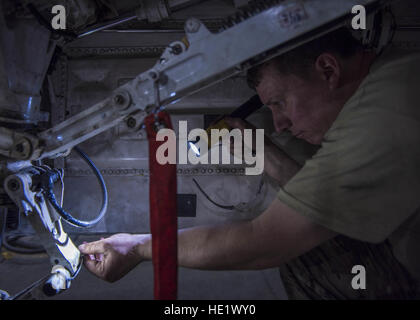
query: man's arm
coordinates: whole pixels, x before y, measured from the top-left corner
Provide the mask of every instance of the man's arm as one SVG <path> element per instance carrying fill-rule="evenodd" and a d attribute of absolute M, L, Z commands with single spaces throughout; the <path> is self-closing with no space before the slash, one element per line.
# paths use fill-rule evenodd
<path fill-rule="evenodd" d="M 178 260 L 180 266 L 189 268 L 219 270 L 250 269 L 263 269 L 277 266 L 308 251 L 336 235 L 335 233 L 310 221 L 285 205 L 281 201 L 276 199 L 268 209 L 261 215 L 253 220 L 215 226 L 190 228 L 179 231 L 178 242 Z M 141 255 L 144 259 L 151 260 L 150 241 L 139 247 Z"/>
<path fill-rule="evenodd" d="M 334 232 L 316 224 L 288 207 L 276 199 L 268 209 L 261 215 L 253 220 L 209 227 L 196 227 L 179 231 L 178 242 L 178 264 L 183 267 L 210 270 L 243 270 L 268 268 L 277 266 L 308 251 L 336 235 Z M 116 239 L 110 238 L 87 244 L 80 248 L 85 255 L 96 255 L 96 260 L 86 256 L 86 266 L 91 272 L 108 281 L 116 281 L 142 261 L 152 259 L 151 240 L 150 235 L 125 235 L 126 239 Z M 121 265 L 128 265 L 122 269 Z"/>
<path fill-rule="evenodd" d="M 287 155 L 287 154 L 268 139 L 265 144 L 264 161 L 264 170 L 267 174 L 278 182 L 280 186 L 285 186 L 288 181 L 300 170 L 302 166 L 294 160 Z"/>

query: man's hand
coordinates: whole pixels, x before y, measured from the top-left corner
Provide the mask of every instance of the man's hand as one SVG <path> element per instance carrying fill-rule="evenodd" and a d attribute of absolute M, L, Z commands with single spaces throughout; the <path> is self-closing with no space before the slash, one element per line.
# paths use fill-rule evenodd
<path fill-rule="evenodd" d="M 114 282 L 120 279 L 135 267 L 142 261 L 144 260 L 144 252 L 150 245 L 150 235 L 117 234 L 108 238 L 93 242 L 84 244 L 78 247 L 79 249 L 84 256 L 84 264 L 88 270 L 98 277 L 109 282 Z"/>
<path fill-rule="evenodd" d="M 279 182 L 283 186 L 300 170 L 301 166 L 287 155 L 287 154 L 274 144 L 269 137 L 265 136 L 264 139 L 264 171 L 270 176 Z M 239 129 L 243 132 L 244 129 L 249 129 L 256 130 L 255 126 L 248 122 L 238 118 L 224 118 L 225 122 L 233 129 L 235 128 Z M 255 131 L 253 135 L 252 150 L 255 150 Z M 231 153 L 234 154 L 234 146 L 231 142 Z"/>
<path fill-rule="evenodd" d="M 227 117 L 223 120 L 233 129 L 237 129 L 241 130 L 242 134 L 242 137 L 244 137 L 244 130 L 247 129 L 253 130 L 253 133 L 252 138 L 253 136 L 252 146 L 247 146 L 247 147 L 252 149 L 254 152 L 256 148 L 255 143 L 255 136 L 256 138 L 255 130 L 257 129 L 255 126 L 248 122 L 239 118 L 233 118 Z M 230 149 L 231 153 L 233 154 L 234 150 L 234 145 L 231 140 Z M 244 144 L 244 140 L 242 144 L 243 146 Z"/>

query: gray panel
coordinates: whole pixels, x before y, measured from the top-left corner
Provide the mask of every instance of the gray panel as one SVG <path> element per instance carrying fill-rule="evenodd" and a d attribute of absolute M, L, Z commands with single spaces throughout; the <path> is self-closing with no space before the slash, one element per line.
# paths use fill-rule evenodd
<path fill-rule="evenodd" d="M 124 122 L 116 127 L 82 144 L 81 148 L 88 154 L 103 173 L 109 192 L 109 207 L 105 220 L 90 231 L 68 227 L 72 232 L 99 232 L 104 233 L 127 232 L 149 232 L 149 209 L 148 144 L 144 130 L 131 130 Z M 156 59 L 144 54 L 129 57 L 117 55 L 123 49 L 130 51 L 129 44 L 137 43 L 142 44 L 143 48 L 152 48 L 173 40 L 174 34 L 139 34 L 132 35 L 122 34 L 100 33 L 93 35 L 88 43 L 85 39 L 78 41 L 77 48 L 89 51 L 90 56 L 77 56 L 61 62 L 66 65 L 66 95 L 65 116 L 69 117 L 78 113 L 107 96 L 111 91 L 153 65 Z M 246 177 L 242 166 L 224 165 L 178 165 L 178 193 L 197 194 L 197 217 L 179 217 L 179 227 L 185 227 L 229 219 L 242 219 L 257 215 L 266 207 L 274 196 L 274 188 L 263 187 L 263 193 L 256 195 L 262 177 Z M 217 114 L 228 113 L 249 98 L 253 93 L 247 86 L 244 77 L 236 77 L 209 88 L 169 106 L 167 110 L 171 113 L 174 129 L 178 134 L 178 121 L 188 120 L 188 130 L 204 127 L 204 114 Z M 97 181 L 89 169 L 76 155 L 72 154 L 63 161 L 66 170 L 65 183 L 65 209 L 82 219 L 93 218 L 99 208 L 101 199 Z M 192 181 L 194 177 L 215 202 L 227 205 L 239 205 L 250 201 L 250 212 L 224 210 L 213 205 L 202 195 Z M 262 127 L 271 127 L 269 115 L 266 110 L 252 117 Z M 97 45 L 105 46 L 109 49 L 94 51 Z M 109 56 L 109 52 L 115 52 L 115 56 Z M 61 113 L 58 107 L 53 113 Z"/>

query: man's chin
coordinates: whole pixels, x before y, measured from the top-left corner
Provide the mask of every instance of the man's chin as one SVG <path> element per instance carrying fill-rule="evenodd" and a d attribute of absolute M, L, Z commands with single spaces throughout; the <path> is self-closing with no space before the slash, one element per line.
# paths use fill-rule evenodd
<path fill-rule="evenodd" d="M 322 143 L 322 137 L 318 137 L 310 136 L 309 137 L 305 135 L 300 138 L 313 145 L 315 145 L 320 146 Z"/>

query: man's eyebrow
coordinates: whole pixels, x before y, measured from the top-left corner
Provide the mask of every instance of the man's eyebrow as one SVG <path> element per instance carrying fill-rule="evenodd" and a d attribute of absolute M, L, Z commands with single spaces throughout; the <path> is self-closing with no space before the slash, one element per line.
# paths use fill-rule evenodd
<path fill-rule="evenodd" d="M 276 99 L 272 98 L 270 100 L 265 103 L 265 105 L 269 105 L 273 104 Z"/>
<path fill-rule="evenodd" d="M 282 99 L 278 98 L 271 98 L 270 100 L 265 103 L 265 105 L 268 105 L 266 106 L 274 104 L 278 104 L 279 101 L 282 101 Z"/>

